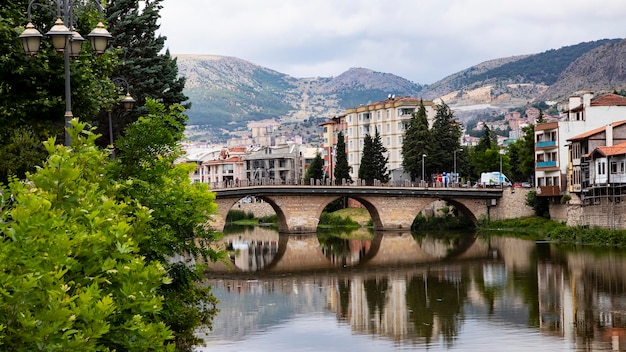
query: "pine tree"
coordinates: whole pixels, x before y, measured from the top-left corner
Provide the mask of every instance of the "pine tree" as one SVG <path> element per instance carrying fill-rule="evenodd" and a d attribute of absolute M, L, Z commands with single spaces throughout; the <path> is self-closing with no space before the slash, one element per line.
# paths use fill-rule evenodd
<path fill-rule="evenodd" d="M 344 178 L 348 183 L 353 183 L 349 172 L 350 170 L 347 158 L 345 142 L 343 133 L 339 132 L 337 137 L 336 152 L 336 161 L 334 171 L 335 184 L 339 185 L 343 183 Z"/>
<path fill-rule="evenodd" d="M 113 106 L 113 112 L 114 136 L 120 135 L 126 126 L 147 112 L 144 106 L 147 98 L 155 99 L 167 107 L 177 104 L 181 104 L 188 110 L 190 103 L 185 103 L 188 99 L 183 93 L 186 78 L 178 76 L 178 70 L 175 59 L 170 56 L 169 50 L 163 53 L 166 37 L 158 35 L 160 14 L 162 0 L 150 0 L 146 1 L 132 0 L 109 0 L 106 12 L 107 25 L 113 37 L 110 46 L 120 50 L 120 64 L 110 78 L 122 78 L 128 82 L 128 87 L 119 87 L 118 91 L 128 90 L 136 101 L 136 108 L 130 113 L 123 112 L 122 107 L 118 104 Z M 108 126 L 104 119 L 108 120 L 108 114 L 100 114 L 100 126 Z M 108 137 L 108 129 L 100 128 L 99 132 Z M 110 138 L 102 138 L 108 142 Z"/>
<path fill-rule="evenodd" d="M 372 146 L 374 158 L 374 163 L 375 179 L 383 183 L 387 183 L 390 177 L 387 168 L 388 158 L 386 155 L 388 150 L 383 146 L 381 137 L 378 129 L 376 129 L 374 138 L 372 140 Z"/>
<path fill-rule="evenodd" d="M 359 165 L 358 178 L 365 181 L 367 185 L 372 185 L 375 177 L 375 173 L 374 169 L 375 165 L 373 151 L 372 139 L 370 135 L 366 134 L 364 138 L 364 142 L 360 166 Z"/>
<path fill-rule="evenodd" d="M 324 163 L 320 153 L 318 152 L 307 169 L 305 173 L 305 182 L 309 183 L 311 179 L 318 180 L 322 180 L 324 176 L 324 172 L 323 169 Z"/>
<path fill-rule="evenodd" d="M 361 164 L 359 168 L 359 179 L 364 180 L 367 185 L 373 185 L 375 180 L 378 180 L 384 183 L 388 182 L 389 176 L 386 165 L 388 160 L 384 155 L 387 151 L 382 144 L 379 132 L 376 130 L 374 139 L 368 133 L 364 139 L 363 153 L 361 159 Z"/>
<path fill-rule="evenodd" d="M 433 136 L 432 147 L 428 155 L 429 159 L 429 169 L 431 173 L 437 173 L 448 172 L 453 169 L 453 157 L 454 151 L 460 148 L 461 127 L 459 123 L 454 120 L 454 116 L 452 111 L 446 103 L 437 104 L 436 110 L 437 110 L 434 120 L 433 126 L 431 130 L 431 135 Z"/>
<path fill-rule="evenodd" d="M 420 101 L 420 105 L 417 112 L 412 115 L 410 122 L 406 130 L 402 148 L 402 155 L 403 159 L 402 164 L 404 170 L 410 174 L 413 180 L 421 176 L 422 164 L 422 155 L 430 152 L 431 141 L 432 137 L 429 128 L 426 110 L 422 101 Z"/>

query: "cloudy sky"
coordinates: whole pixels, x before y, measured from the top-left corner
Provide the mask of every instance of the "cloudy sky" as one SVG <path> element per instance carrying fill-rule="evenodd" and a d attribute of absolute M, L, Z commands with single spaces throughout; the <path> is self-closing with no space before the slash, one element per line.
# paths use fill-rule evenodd
<path fill-rule="evenodd" d="M 337 76 L 352 67 L 362 67 L 381 72 L 393 73 L 417 83 L 430 84 L 451 74 L 488 60 L 515 55 L 536 53 L 593 40 L 626 37 L 626 0 L 331 0 L 163 0 L 161 14 L 161 34 L 167 37 L 166 45 L 172 54 L 204 54 L 236 57 L 299 78 L 320 76 L 324 77 Z"/>

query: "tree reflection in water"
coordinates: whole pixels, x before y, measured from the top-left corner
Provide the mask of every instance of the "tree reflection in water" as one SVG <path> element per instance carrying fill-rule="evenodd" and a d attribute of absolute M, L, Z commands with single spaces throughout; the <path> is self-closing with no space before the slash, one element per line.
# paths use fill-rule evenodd
<path fill-rule="evenodd" d="M 369 335 L 394 342 L 388 351 L 417 347 L 438 350 L 471 346 L 475 349 L 499 350 L 519 341 L 509 340 L 509 334 L 524 338 L 523 342 L 529 349 L 544 350 L 625 350 L 626 336 L 626 251 L 603 248 L 598 251 L 575 247 L 571 248 L 507 237 L 478 237 L 473 233 L 380 233 L 356 238 L 330 234 L 284 235 L 271 230 L 258 228 L 224 236 L 222 245 L 231 249 L 231 267 L 222 267 L 209 263 L 208 277 L 215 275 L 209 282 L 220 299 L 221 313 L 214 322 L 213 340 L 241 341 L 251 334 L 257 337 L 274 328 L 290 327 L 290 322 L 310 318 L 313 325 L 320 316 L 334 316 L 340 324 L 329 326 L 328 321 L 316 327 L 313 333 L 348 329 L 351 335 Z M 483 336 L 472 336 L 477 328 L 483 328 Z M 347 350 L 355 340 L 350 340 L 341 346 Z M 275 343 L 278 337 L 269 333 L 268 337 Z M 279 342 L 288 345 L 289 335 Z M 476 349 L 476 339 L 485 345 Z"/>

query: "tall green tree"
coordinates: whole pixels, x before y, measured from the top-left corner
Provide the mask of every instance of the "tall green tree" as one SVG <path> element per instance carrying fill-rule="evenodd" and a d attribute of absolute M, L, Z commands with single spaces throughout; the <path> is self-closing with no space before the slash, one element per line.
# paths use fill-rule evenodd
<path fill-rule="evenodd" d="M 322 158 L 320 153 L 318 152 L 307 169 L 304 176 L 305 182 L 309 183 L 311 179 L 316 180 L 322 180 L 324 176 L 324 172 L 323 168 L 324 166 L 324 162 Z"/>
<path fill-rule="evenodd" d="M 337 136 L 337 142 L 335 151 L 336 153 L 336 159 L 334 171 L 335 184 L 339 185 L 345 180 L 349 183 L 353 183 L 350 174 L 350 168 L 348 163 L 346 150 L 345 139 L 343 133 L 339 132 Z"/>
<path fill-rule="evenodd" d="M 382 139 L 378 130 L 379 129 L 375 129 L 375 134 L 372 140 L 372 146 L 374 158 L 375 178 L 383 183 L 387 183 L 389 181 L 390 177 L 387 167 L 388 159 L 387 153 L 387 149 L 383 146 Z"/>
<path fill-rule="evenodd" d="M 453 163 L 454 151 L 460 149 L 461 125 L 454 119 L 454 114 L 448 105 L 443 102 L 436 106 L 436 113 L 431 131 L 432 139 L 431 143 L 432 147 L 428 154 L 428 170 L 432 173 L 440 173 L 453 171 Z"/>
<path fill-rule="evenodd" d="M 159 287 L 159 293 L 166 299 L 159 317 L 172 329 L 177 349 L 181 351 L 190 351 L 199 341 L 194 332 L 201 326 L 210 326 L 216 311 L 216 301 L 209 286 L 202 285 L 204 265 L 188 265 L 185 261 L 172 260 L 182 255 L 188 259 L 209 260 L 214 261 L 222 258 L 223 254 L 209 245 L 218 238 L 218 234 L 210 227 L 211 214 L 216 214 L 215 194 L 210 192 L 206 183 L 189 183 L 190 165 L 175 165 L 175 160 L 182 155 L 181 142 L 184 136 L 184 108 L 179 105 L 166 106 L 152 99 L 147 99 L 146 106 L 148 114 L 127 127 L 125 136 L 120 139 L 118 145 L 120 151 L 115 160 L 114 178 L 124 181 L 118 191 L 121 199 L 135 199 L 138 203 L 151 209 L 150 236 L 138 242 L 140 252 L 148 262 L 158 262 L 165 268 L 172 283 Z"/>
<path fill-rule="evenodd" d="M 160 262 L 146 260 L 137 243 L 150 240 L 150 210 L 128 199 L 118 199 L 116 193 L 121 184 L 108 176 L 108 153 L 95 147 L 96 136 L 84 124 L 75 121 L 70 132 L 72 140 L 72 148 L 56 145 L 52 137 L 45 144 L 49 157 L 36 172 L 28 174 L 28 183 L 13 178 L 7 189 L 1 189 L 3 195 L 11 194 L 16 202 L 0 204 L 0 218 L 8 221 L 0 221 L 0 235 L 3 241 L 0 247 L 0 285 L 3 293 L 0 297 L 0 339 L 3 350 L 12 351 L 158 351 L 173 350 L 174 345 L 167 346 L 173 335 L 160 317 L 164 301 L 158 288 L 170 281 Z"/>
<path fill-rule="evenodd" d="M 402 164 L 404 170 L 410 174 L 412 179 L 416 179 L 421 177 L 422 164 L 422 154 L 429 154 L 432 143 L 432 137 L 430 132 L 426 110 L 422 100 L 417 111 L 413 114 L 407 127 L 403 141 L 402 150 L 403 159 Z"/>
<path fill-rule="evenodd" d="M 486 150 L 495 148 L 497 145 L 497 139 L 493 138 L 495 137 L 491 130 L 490 130 L 488 126 L 485 126 L 483 130 L 483 134 L 478 143 L 474 149 L 474 152 L 485 152 Z"/>
<path fill-rule="evenodd" d="M 534 175 L 535 162 L 534 139 L 534 125 L 530 125 L 522 128 L 523 136 L 515 141 L 514 143 L 509 146 L 509 152 L 511 171 L 513 179 L 519 181 L 530 181 Z"/>
<path fill-rule="evenodd" d="M 358 172 L 358 178 L 365 181 L 367 185 L 372 185 L 375 178 L 375 172 L 374 170 L 375 164 L 373 152 L 373 144 L 371 136 L 367 133 L 364 138 L 364 142 L 360 164 Z"/>
<path fill-rule="evenodd" d="M 386 165 L 389 159 L 384 155 L 387 151 L 382 144 L 380 135 L 376 129 L 374 139 L 368 133 L 364 138 L 364 143 L 358 175 L 359 179 L 364 180 L 367 185 L 373 185 L 376 180 L 386 183 L 389 179 L 389 174 Z"/>
<path fill-rule="evenodd" d="M 177 104 L 181 104 L 187 109 L 191 106 L 183 92 L 186 79 L 178 75 L 176 59 L 171 57 L 168 49 L 164 52 L 166 37 L 158 34 L 159 29 L 160 11 L 163 7 L 162 0 L 150 0 L 146 1 L 132 0 L 108 0 L 106 10 L 106 21 L 113 38 L 110 44 L 112 48 L 120 48 L 119 56 L 120 64 L 111 74 L 110 78 L 123 78 L 128 82 L 128 88 L 122 83 L 118 90 L 122 94 L 126 88 L 136 101 L 136 109 L 130 113 L 124 112 L 120 104 L 112 105 L 113 128 L 115 140 L 123 132 L 124 128 L 146 112 L 144 106 L 146 99 L 155 99 L 167 107 Z M 108 136 L 108 115 L 105 111 L 99 116 L 102 128 L 97 130 L 105 136 Z M 107 142 L 110 138 L 104 138 Z"/>

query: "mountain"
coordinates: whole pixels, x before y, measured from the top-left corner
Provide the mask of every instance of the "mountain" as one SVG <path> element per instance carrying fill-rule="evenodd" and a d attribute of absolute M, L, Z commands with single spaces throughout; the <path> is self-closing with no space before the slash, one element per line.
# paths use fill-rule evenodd
<path fill-rule="evenodd" d="M 428 100 L 441 99 L 453 107 L 459 107 L 480 104 L 504 107 L 520 107 L 541 101 L 561 101 L 579 90 L 605 91 L 622 90 L 626 87 L 626 41 L 622 39 L 605 39 L 591 42 L 585 42 L 536 54 L 506 57 L 487 61 L 446 77 L 430 85 L 421 85 L 389 73 L 376 72 L 366 68 L 352 68 L 336 77 L 297 78 L 233 57 L 202 55 L 176 55 L 180 75 L 186 77 L 185 93 L 190 99 L 192 106 L 188 111 L 189 125 L 206 126 L 213 130 L 229 131 L 246 130 L 246 122 L 274 118 L 283 123 L 299 123 L 307 121 L 323 120 L 342 113 L 348 108 L 383 100 L 389 95 L 421 97 Z"/>
<path fill-rule="evenodd" d="M 245 126 L 246 121 L 274 118 L 289 121 L 302 121 L 306 119 L 323 117 L 328 118 L 341 113 L 347 108 L 354 107 L 365 103 L 383 100 L 389 94 L 412 96 L 418 96 L 424 87 L 392 74 L 377 72 L 364 68 L 352 68 L 336 77 L 295 78 L 234 57 L 191 55 L 176 55 L 180 75 L 186 77 L 186 84 L 184 92 L 190 99 L 192 106 L 188 113 L 191 125 L 211 125 L 218 128 L 234 129 Z"/>

